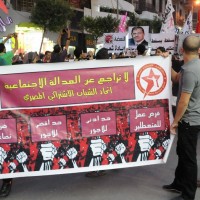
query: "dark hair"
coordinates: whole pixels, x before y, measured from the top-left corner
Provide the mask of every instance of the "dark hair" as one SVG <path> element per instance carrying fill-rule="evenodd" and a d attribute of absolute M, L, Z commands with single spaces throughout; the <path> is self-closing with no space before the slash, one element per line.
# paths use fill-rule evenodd
<path fill-rule="evenodd" d="M 63 31 L 61 32 L 66 33 L 66 30 L 64 29 L 61 30 Z"/>
<path fill-rule="evenodd" d="M 146 50 L 146 49 L 145 45 L 141 44 L 140 43 L 137 47 L 138 55 L 143 55 Z"/>
<path fill-rule="evenodd" d="M 28 55 L 28 63 L 32 63 L 33 61 L 37 56 L 37 52 L 29 52 Z"/>
<path fill-rule="evenodd" d="M 45 51 L 45 55 L 48 55 L 46 54 L 51 53 L 51 51 Z"/>
<path fill-rule="evenodd" d="M 4 52 L 5 48 L 5 45 L 2 43 L 0 43 L 0 53 Z"/>
<path fill-rule="evenodd" d="M 132 28 L 131 32 L 132 34 L 134 30 L 141 29 L 144 34 L 144 30 L 143 27 L 139 26 L 136 26 Z"/>
<path fill-rule="evenodd" d="M 162 52 L 166 52 L 165 48 L 161 46 L 156 49 L 156 50 L 160 50 Z"/>
<path fill-rule="evenodd" d="M 82 53 L 82 49 L 80 47 L 76 47 L 74 51 L 74 54 L 77 59 L 79 59 Z"/>
<path fill-rule="evenodd" d="M 59 53 L 61 50 L 61 48 L 57 43 L 54 47 L 54 53 Z"/>
<path fill-rule="evenodd" d="M 109 59 L 108 49 L 106 48 L 102 48 L 97 52 L 96 57 L 97 60 L 102 59 Z"/>

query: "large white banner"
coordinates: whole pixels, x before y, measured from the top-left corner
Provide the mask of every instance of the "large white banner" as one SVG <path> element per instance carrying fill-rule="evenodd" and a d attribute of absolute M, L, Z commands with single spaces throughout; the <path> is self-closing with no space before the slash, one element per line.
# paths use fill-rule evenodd
<path fill-rule="evenodd" d="M 170 68 L 171 58 L 151 57 L 114 60 L 84 61 L 69 63 L 39 64 L 8 66 L 0 66 L 0 89 L 1 93 L 0 122 L 0 178 L 48 175 L 91 171 L 157 164 L 166 162 L 173 139 L 170 135 L 171 103 L 171 87 Z"/>

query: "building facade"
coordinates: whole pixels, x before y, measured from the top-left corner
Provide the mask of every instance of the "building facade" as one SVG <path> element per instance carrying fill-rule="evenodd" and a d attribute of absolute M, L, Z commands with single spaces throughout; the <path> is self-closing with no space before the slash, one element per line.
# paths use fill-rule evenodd
<path fill-rule="evenodd" d="M 72 31 L 72 35 L 71 40 L 72 46 L 82 46 L 83 49 L 94 47 L 94 43 L 87 34 L 83 34 L 78 25 L 81 18 L 85 16 L 90 16 L 94 17 L 101 16 L 103 17 L 109 14 L 113 14 L 113 17 L 120 18 L 121 14 L 127 12 L 134 13 L 138 18 L 152 20 L 156 17 L 161 17 L 163 12 L 164 12 L 167 0 L 66 0 L 70 5 L 73 10 L 75 15 L 71 21 L 70 28 Z M 38 0 L 3 0 L 9 9 L 14 22 L 13 24 L 9 24 L 7 27 L 8 32 L 15 32 L 17 23 L 23 22 L 30 21 L 29 17 L 31 11 L 35 4 Z M 174 15 L 175 24 L 182 26 L 190 11 L 193 8 L 193 11 L 197 10 L 197 7 L 194 7 L 191 0 L 173 0 L 173 6 L 175 10 Z M 46 36 L 48 39 L 53 41 L 56 43 L 58 33 L 48 33 Z M 7 34 L 0 32 L 0 37 L 4 36 Z M 4 19 L 7 17 L 0 16 Z M 25 30 L 29 32 L 29 29 Z M 194 19 L 195 22 L 195 16 Z"/>

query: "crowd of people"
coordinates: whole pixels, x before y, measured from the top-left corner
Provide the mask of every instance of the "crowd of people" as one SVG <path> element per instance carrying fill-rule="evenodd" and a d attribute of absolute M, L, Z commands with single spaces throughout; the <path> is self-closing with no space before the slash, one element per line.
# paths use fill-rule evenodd
<path fill-rule="evenodd" d="M 195 200 L 195 194 L 197 187 L 200 187 L 199 180 L 197 183 L 197 167 L 196 152 L 197 140 L 200 130 L 200 79 L 198 75 L 200 74 L 199 67 L 200 64 L 199 55 L 200 42 L 198 37 L 192 36 L 187 36 L 183 43 L 183 60 L 181 60 L 175 55 L 172 56 L 172 71 L 173 91 L 174 95 L 178 97 L 177 103 L 174 107 L 174 120 L 171 126 L 171 133 L 176 134 L 176 129 L 178 129 L 178 140 L 177 144 L 178 164 L 175 174 L 175 178 L 172 184 L 163 186 L 164 189 L 177 192 L 183 194 L 176 199 Z M 54 47 L 53 51 L 47 51 L 39 56 L 37 52 L 29 52 L 24 55 L 20 53 L 15 55 L 18 49 L 18 42 L 17 33 L 9 34 L 6 38 L 0 45 L 0 66 L 7 65 L 25 64 L 38 63 L 46 63 L 65 62 L 71 59 L 74 61 L 100 59 L 134 58 L 138 56 L 147 56 L 147 51 L 145 41 L 140 42 L 137 47 L 137 53 L 133 52 L 122 52 L 119 54 L 109 54 L 108 49 L 103 48 L 98 51 L 96 55 L 91 51 L 84 53 L 81 48 L 77 47 L 75 48 L 73 57 L 70 56 L 67 51 L 70 44 L 70 29 L 63 29 L 58 38 L 57 44 Z M 8 196 L 10 192 L 12 183 L 12 179 L 4 179 L 2 187 L 0 191 L 0 197 Z M 6 52 L 5 42 L 11 38 L 15 38 L 15 45 L 11 51 Z M 158 47 L 155 52 L 155 56 L 166 56 L 167 52 L 164 47 Z M 144 30 L 140 28 L 135 28 L 131 31 L 134 37 L 144 34 Z M 88 177 L 95 177 L 105 175 L 105 171 L 96 171 L 87 174 Z"/>
<path fill-rule="evenodd" d="M 77 46 L 74 50 L 73 55 L 67 52 L 68 48 L 70 44 L 70 30 L 68 29 L 63 29 L 59 35 L 57 40 L 57 44 L 53 47 L 53 51 L 48 50 L 43 53 L 38 54 L 37 52 L 33 52 L 21 53 L 18 52 L 18 38 L 16 33 L 11 34 L 7 35 L 6 39 L 0 44 L 0 64 L 1 66 L 6 65 L 29 64 L 34 63 L 46 63 L 65 62 L 74 61 L 87 60 L 91 60 L 96 59 L 96 53 L 93 51 L 84 52 L 81 48 Z M 118 53 L 108 53 L 107 51 L 108 57 L 108 59 L 132 58 L 134 58 L 138 56 L 143 56 L 150 55 L 150 52 L 148 52 L 146 43 L 142 42 L 143 43 L 138 43 L 137 48 L 136 50 L 131 50 L 127 48 L 125 51 Z M 12 38 L 16 39 L 14 43 L 15 45 L 12 50 L 13 51 L 6 51 L 5 43 Z M 158 47 L 156 51 L 155 55 L 160 55 L 159 51 L 160 52 L 165 52 L 165 48 L 163 47 Z M 134 27 L 136 28 L 132 31 L 138 30 L 136 31 L 140 31 L 143 33 L 144 30 L 139 27 Z"/>

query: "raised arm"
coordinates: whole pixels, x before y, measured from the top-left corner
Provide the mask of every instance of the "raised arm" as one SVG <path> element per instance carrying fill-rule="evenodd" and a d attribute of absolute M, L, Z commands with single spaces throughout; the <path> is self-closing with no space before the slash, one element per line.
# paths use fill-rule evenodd
<path fill-rule="evenodd" d="M 177 72 L 172 69 L 174 68 L 171 68 L 171 79 L 173 83 L 178 83 L 179 82 L 180 72 L 178 74 Z"/>
<path fill-rule="evenodd" d="M 18 49 L 18 36 L 15 32 L 13 35 L 13 36 L 15 40 L 15 45 L 13 49 L 12 48 L 14 54 Z"/>
<path fill-rule="evenodd" d="M 69 29 L 67 29 L 67 38 L 65 48 L 67 51 L 70 44 L 70 41 L 71 33 Z"/>

